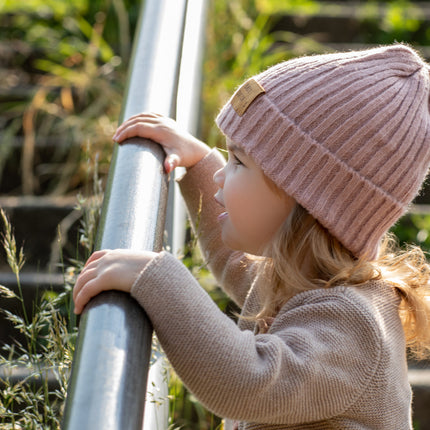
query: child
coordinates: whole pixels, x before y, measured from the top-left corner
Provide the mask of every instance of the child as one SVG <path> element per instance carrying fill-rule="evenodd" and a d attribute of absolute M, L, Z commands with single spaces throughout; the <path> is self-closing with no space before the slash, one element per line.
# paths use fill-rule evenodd
<path fill-rule="evenodd" d="M 391 225 L 406 211 L 424 179 L 430 162 L 429 68 L 408 46 L 395 45 L 363 51 L 304 57 L 281 63 L 246 81 L 222 110 L 216 121 L 227 139 L 229 157 L 226 165 L 219 153 L 178 128 L 175 122 L 155 114 L 141 114 L 127 120 L 113 136 L 119 143 L 134 135 L 156 140 L 166 151 L 165 167 L 168 172 L 181 165 L 188 170 L 179 183 L 208 264 L 225 290 L 242 309 L 238 327 L 220 311 L 181 263 L 166 252 L 100 251 L 91 255 L 74 288 L 75 312 L 80 313 L 89 299 L 103 290 L 114 288 L 130 292 L 146 311 L 173 367 L 195 396 L 214 413 L 227 418 L 225 429 L 411 429 L 411 392 L 407 376 L 406 347 L 424 355 L 430 346 L 428 291 L 429 268 L 420 249 L 394 254 L 383 237 Z"/>

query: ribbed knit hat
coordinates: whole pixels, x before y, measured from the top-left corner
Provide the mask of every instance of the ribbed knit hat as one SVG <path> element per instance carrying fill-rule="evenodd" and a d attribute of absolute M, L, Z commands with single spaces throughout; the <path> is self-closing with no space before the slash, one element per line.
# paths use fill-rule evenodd
<path fill-rule="evenodd" d="M 219 114 L 217 123 L 222 132 L 254 159 L 268 177 L 278 186 L 305 208 L 354 255 L 372 259 L 376 257 L 381 237 L 404 213 L 419 190 L 428 170 L 430 157 L 429 67 L 414 50 L 404 45 L 397 44 L 368 50 L 303 57 L 281 63 L 246 81 L 236 92 Z"/>

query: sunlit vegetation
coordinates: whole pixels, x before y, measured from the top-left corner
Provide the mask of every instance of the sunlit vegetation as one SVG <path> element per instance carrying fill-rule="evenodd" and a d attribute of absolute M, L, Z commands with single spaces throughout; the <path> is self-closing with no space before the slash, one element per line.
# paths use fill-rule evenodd
<path fill-rule="evenodd" d="M 77 195 L 82 214 L 80 245 L 88 256 L 93 246 L 100 201 L 91 197 L 99 194 L 109 165 L 113 134 L 120 114 L 133 35 L 140 2 L 136 0 L 2 0 L 0 4 L 0 32 L 1 64 L 8 64 L 7 73 L 0 67 L 0 178 L 5 177 L 8 169 L 20 171 L 21 181 L 7 191 L 11 194 L 40 195 Z M 425 49 L 430 43 L 429 19 L 418 2 L 399 0 L 386 1 L 338 2 L 306 0 L 209 0 L 203 79 L 201 116 L 201 137 L 212 146 L 223 146 L 223 141 L 212 120 L 234 90 L 244 79 L 277 62 L 302 55 L 332 51 L 338 47 L 321 32 L 300 32 L 315 16 L 348 17 L 348 13 L 358 29 L 350 46 L 404 41 Z M 59 428 L 76 337 L 76 325 L 71 313 L 70 292 L 82 261 L 65 261 L 63 267 L 65 289 L 62 293 L 46 292 L 34 306 L 34 314 L 27 314 L 24 306 L 17 315 L 5 312 L 23 336 L 24 342 L 1 346 L 0 368 L 26 367 L 30 370 L 24 379 L 16 381 L 5 376 L 0 381 L 0 428 L 20 429 Z M 220 420 L 206 411 L 172 373 L 170 388 L 171 427 L 200 430 L 220 428 Z M 232 314 L 231 305 L 205 267 L 193 239 L 184 250 L 186 264 L 222 308 Z M 430 250 L 430 216 L 423 211 L 405 217 L 394 229 L 401 242 L 415 242 Z M 3 212 L 0 223 L 8 262 L 20 287 L 20 271 L 25 262 L 25 254 L 15 240 L 9 220 Z M 52 149 L 49 163 L 38 163 L 36 147 L 49 144 Z M 0 295 L 23 303 L 22 292 L 0 287 Z M 281 25 L 286 15 L 295 23 L 294 29 Z M 18 139 L 22 139 L 22 149 L 18 157 L 13 152 Z M 48 373 L 56 382 L 54 387 L 48 384 Z"/>

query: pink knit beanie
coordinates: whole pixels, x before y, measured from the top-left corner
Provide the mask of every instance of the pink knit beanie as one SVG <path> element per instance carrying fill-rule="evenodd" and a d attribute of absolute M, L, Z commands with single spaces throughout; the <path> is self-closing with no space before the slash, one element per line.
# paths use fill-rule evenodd
<path fill-rule="evenodd" d="M 372 259 L 376 257 L 381 237 L 404 213 L 418 192 L 427 172 L 430 160 L 429 67 L 414 50 L 399 44 L 362 51 L 312 56 L 294 59 L 274 66 L 244 83 L 220 112 L 217 123 L 221 131 L 253 158 L 267 176 L 305 208 L 354 255 Z"/>

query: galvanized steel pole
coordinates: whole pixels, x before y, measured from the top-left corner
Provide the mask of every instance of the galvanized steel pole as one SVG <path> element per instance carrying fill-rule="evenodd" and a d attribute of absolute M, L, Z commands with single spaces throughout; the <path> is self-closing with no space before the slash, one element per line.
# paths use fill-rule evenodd
<path fill-rule="evenodd" d="M 198 118 L 200 110 L 203 52 L 205 36 L 205 23 L 207 4 L 207 0 L 188 0 L 186 16 L 178 86 L 177 107 L 176 119 L 178 124 L 192 133 L 197 135 L 198 127 Z M 145 408 L 143 430 L 166 430 L 169 426 L 169 420 L 168 384 L 164 357 L 160 354 L 154 354 L 148 378 L 148 390 Z M 183 254 L 185 241 L 186 208 L 177 184 L 173 184 L 169 188 L 168 208 L 166 221 L 167 243 L 172 254 L 178 257 Z M 183 175 L 185 169 L 178 168 L 174 171 L 176 177 Z"/>
<path fill-rule="evenodd" d="M 142 309 L 129 295 L 113 291 L 100 294 L 90 302 L 82 315 L 63 421 L 63 430 L 115 429 L 140 430 L 142 425 L 148 367 L 151 351 L 152 328 Z M 115 145 L 98 234 L 97 249 L 118 248 L 160 251 L 162 244 L 167 196 L 167 178 L 163 171 L 163 152 L 160 146 L 149 141 L 137 138 L 120 147 Z M 136 34 L 127 91 L 124 102 L 121 120 L 143 111 L 153 111 L 173 117 L 175 103 L 186 6 L 186 0 L 147 0 L 141 10 L 140 22 Z"/>

